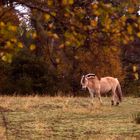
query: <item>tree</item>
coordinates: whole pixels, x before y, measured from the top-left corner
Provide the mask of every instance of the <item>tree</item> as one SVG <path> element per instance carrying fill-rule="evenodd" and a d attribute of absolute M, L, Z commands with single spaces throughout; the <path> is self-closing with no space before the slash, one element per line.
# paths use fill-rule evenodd
<path fill-rule="evenodd" d="M 29 49 L 37 56 L 42 56 L 49 67 L 50 71 L 57 71 L 58 77 L 63 81 L 68 82 L 69 88 L 67 88 L 73 91 L 79 89 L 79 84 L 80 76 L 85 73 L 93 72 L 100 76 L 104 76 L 109 75 L 117 77 L 123 82 L 125 75 L 122 65 L 122 47 L 124 44 L 126 45 L 134 41 L 136 37 L 140 38 L 140 31 L 139 26 L 140 18 L 138 14 L 139 6 L 139 1 L 133 0 L 128 0 L 122 1 L 118 0 L 114 1 L 99 0 L 101 1 L 85 0 L 83 1 L 79 0 L 65 0 L 57 1 L 59 0 L 38 1 L 14 0 L 14 6 L 19 5 L 19 4 L 28 7 L 30 10 L 30 17 L 31 25 L 22 35 L 22 43 Z M 26 42 L 28 39 L 28 43 Z"/>

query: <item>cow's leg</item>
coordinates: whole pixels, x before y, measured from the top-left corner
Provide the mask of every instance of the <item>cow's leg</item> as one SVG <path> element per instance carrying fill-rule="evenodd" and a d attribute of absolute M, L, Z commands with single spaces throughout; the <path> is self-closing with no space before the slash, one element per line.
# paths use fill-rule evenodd
<path fill-rule="evenodd" d="M 94 92 L 93 91 L 89 91 L 91 99 L 91 104 L 93 104 L 94 94 Z"/>
<path fill-rule="evenodd" d="M 103 104 L 101 97 L 100 91 L 97 91 L 97 95 L 101 105 L 102 104 Z"/>
<path fill-rule="evenodd" d="M 115 104 L 115 100 L 117 98 L 114 96 L 116 96 L 115 91 L 116 90 L 112 89 L 112 96 L 111 105 L 114 105 Z"/>
<path fill-rule="evenodd" d="M 115 91 L 115 96 L 116 104 L 114 105 L 118 106 L 119 104 L 119 99 L 116 92 Z"/>
<path fill-rule="evenodd" d="M 114 105 L 114 100 L 112 98 L 111 103 L 111 105 Z"/>

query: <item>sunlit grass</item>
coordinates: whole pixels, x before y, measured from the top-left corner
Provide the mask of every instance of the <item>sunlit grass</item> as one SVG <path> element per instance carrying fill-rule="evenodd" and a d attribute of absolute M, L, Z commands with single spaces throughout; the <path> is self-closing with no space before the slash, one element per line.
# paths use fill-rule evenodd
<path fill-rule="evenodd" d="M 37 96 L 33 97 L 32 96 L 24 97 L 14 97 L 4 96 L 0 98 L 0 104 L 1 102 L 0 109 L 1 114 L 0 117 L 0 138 L 6 139 L 5 135 L 7 134 L 8 139 L 13 140 L 37 140 L 42 139 L 40 140 L 53 139 L 80 139 L 78 140 L 85 139 L 102 139 L 103 136 L 105 140 L 118 139 L 133 139 L 140 138 L 140 125 L 135 122 L 131 114 L 135 114 L 140 111 L 140 98 L 135 98 L 129 97 L 125 98 L 121 105 L 112 107 L 110 102 L 110 98 L 103 98 L 104 104 L 101 106 L 96 98 L 93 105 L 92 105 L 89 98 L 75 97 L 77 98 L 69 97 L 41 97 Z M 6 122 L 6 128 L 4 123 L 2 114 L 4 115 Z"/>

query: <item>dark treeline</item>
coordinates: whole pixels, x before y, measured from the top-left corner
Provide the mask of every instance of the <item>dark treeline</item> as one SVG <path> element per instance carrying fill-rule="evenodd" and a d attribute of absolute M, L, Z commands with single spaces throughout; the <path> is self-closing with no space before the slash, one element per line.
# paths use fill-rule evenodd
<path fill-rule="evenodd" d="M 0 90 L 1 94 L 15 94 L 30 95 L 28 94 L 55 95 L 59 94 L 68 95 L 73 95 L 75 96 L 84 94 L 82 93 L 80 83 L 80 79 L 83 74 L 90 73 L 95 73 L 99 76 L 112 76 L 117 77 L 122 84 L 124 93 L 127 94 L 140 95 L 140 82 L 139 78 L 140 72 L 140 21 L 139 10 L 140 2 L 135 0 L 126 0 L 122 2 L 121 0 L 111 1 L 102 0 L 98 1 L 94 0 L 49 0 L 43 1 L 35 0 L 31 1 L 21 0 L 8 0 L 10 1 L 2 0 L 0 3 L 0 74 L 1 77 L 0 82 Z"/>

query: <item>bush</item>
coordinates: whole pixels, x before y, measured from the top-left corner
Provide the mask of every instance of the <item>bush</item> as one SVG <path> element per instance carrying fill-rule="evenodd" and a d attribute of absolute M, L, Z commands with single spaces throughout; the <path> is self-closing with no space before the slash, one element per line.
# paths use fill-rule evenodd
<path fill-rule="evenodd" d="M 125 95 L 130 95 L 136 97 L 140 97 L 140 80 L 132 80 L 134 81 L 130 80 L 132 81 L 125 81 L 124 88 L 124 92 L 127 94 Z"/>
<path fill-rule="evenodd" d="M 46 62 L 41 58 L 36 56 L 30 52 L 28 52 L 24 50 L 25 51 L 22 51 L 13 57 L 13 60 L 11 64 L 11 70 L 9 75 L 9 79 L 10 79 L 12 85 L 12 89 L 11 90 L 21 94 L 25 94 L 38 93 L 43 94 L 47 92 L 47 93 L 54 94 L 56 91 L 56 83 L 55 85 L 57 78 L 55 72 L 50 71 Z"/>

